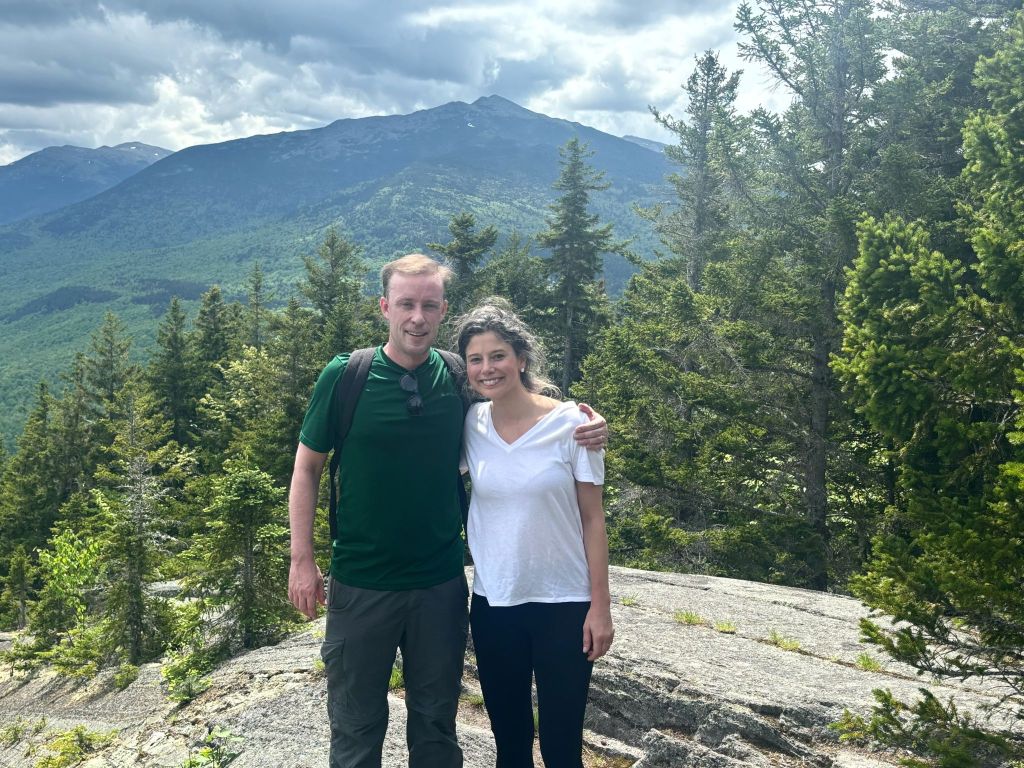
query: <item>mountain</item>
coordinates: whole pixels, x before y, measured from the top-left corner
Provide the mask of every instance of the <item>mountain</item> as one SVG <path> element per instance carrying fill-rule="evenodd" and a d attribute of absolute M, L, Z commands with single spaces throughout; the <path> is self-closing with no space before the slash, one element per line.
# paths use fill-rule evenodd
<path fill-rule="evenodd" d="M 5 166 L 0 166 L 0 224 L 4 224 L 55 210 L 86 199 L 112 187 L 151 164 L 171 154 L 170 150 L 131 141 L 112 147 L 105 146 L 95 149 L 72 146 L 48 147 Z"/>
<path fill-rule="evenodd" d="M 242 295 L 245 277 L 258 260 L 278 299 L 287 299 L 302 271 L 301 254 L 313 253 L 331 225 L 363 247 L 366 260 L 376 267 L 399 253 L 425 249 L 428 242 L 448 240 L 449 217 L 463 210 L 474 212 L 481 227 L 493 223 L 505 235 L 515 230 L 527 236 L 542 229 L 559 172 L 559 148 L 576 135 L 595 152 L 590 163 L 604 171 L 611 188 L 592 197 L 593 209 L 623 237 L 636 236 L 633 250 L 649 256 L 654 246 L 653 232 L 631 211 L 634 201 L 647 206 L 670 197 L 665 177 L 671 170 L 664 157 L 632 142 L 577 124 L 532 112 L 493 95 L 469 104 L 455 102 L 405 115 L 340 120 L 318 129 L 259 136 L 184 149 L 156 162 L 92 198 L 40 216 L 0 226 L 0 263 L 4 278 L 0 296 L 0 357 L 6 361 L 0 381 L 0 432 L 10 435 L 22 419 L 38 378 L 54 379 L 86 344 L 108 308 L 120 314 L 142 349 L 150 347 L 157 321 L 173 294 L 193 301 L 210 284 L 219 282 L 228 294 Z M 622 286 L 631 270 L 621 257 L 609 257 L 605 272 L 610 287 Z"/>
<path fill-rule="evenodd" d="M 627 141 L 631 142 L 655 152 L 659 153 L 663 153 L 665 149 L 668 145 L 658 141 L 630 135 L 626 135 L 621 138 Z"/>

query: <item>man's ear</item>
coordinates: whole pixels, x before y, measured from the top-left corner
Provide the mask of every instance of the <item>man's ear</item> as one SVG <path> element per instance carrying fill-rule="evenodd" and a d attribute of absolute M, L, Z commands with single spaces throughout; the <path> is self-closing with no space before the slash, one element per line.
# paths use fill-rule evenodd
<path fill-rule="evenodd" d="M 388 300 L 386 296 L 382 296 L 379 300 L 379 307 L 382 314 L 386 319 L 388 315 L 389 307 Z"/>

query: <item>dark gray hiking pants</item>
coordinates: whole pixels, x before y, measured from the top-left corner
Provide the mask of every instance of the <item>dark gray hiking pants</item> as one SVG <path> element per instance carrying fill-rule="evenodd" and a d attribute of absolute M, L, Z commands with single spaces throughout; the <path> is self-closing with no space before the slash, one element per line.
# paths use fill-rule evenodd
<path fill-rule="evenodd" d="M 382 748 L 388 721 L 388 688 L 397 647 L 402 650 L 410 768 L 461 768 L 464 760 L 456 739 L 455 724 L 467 636 L 467 584 L 464 574 L 454 579 L 427 589 L 391 591 L 360 589 L 329 580 L 327 631 L 321 650 L 328 681 L 328 710 L 331 727 L 330 768 L 380 768 Z"/>

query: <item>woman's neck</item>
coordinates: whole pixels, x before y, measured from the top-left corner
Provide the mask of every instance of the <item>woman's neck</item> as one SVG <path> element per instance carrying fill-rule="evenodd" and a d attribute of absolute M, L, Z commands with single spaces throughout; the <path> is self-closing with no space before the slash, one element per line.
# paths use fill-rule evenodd
<path fill-rule="evenodd" d="M 498 418 L 502 420 L 515 421 L 535 417 L 540 409 L 540 404 L 537 397 L 532 393 L 524 388 L 518 388 L 509 392 L 498 400 L 492 400 L 492 418 Z"/>

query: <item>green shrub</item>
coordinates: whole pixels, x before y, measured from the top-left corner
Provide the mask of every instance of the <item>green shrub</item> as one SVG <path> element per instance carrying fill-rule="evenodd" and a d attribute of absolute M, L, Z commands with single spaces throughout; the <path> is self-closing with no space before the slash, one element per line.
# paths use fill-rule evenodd
<path fill-rule="evenodd" d="M 46 744 L 46 748 L 50 753 L 36 762 L 35 768 L 70 768 L 82 762 L 91 754 L 101 749 L 112 741 L 117 731 L 105 733 L 90 731 L 84 726 L 80 725 L 71 729 L 57 734 Z"/>
<path fill-rule="evenodd" d="M 124 690 L 139 677 L 139 667 L 128 663 L 122 663 L 118 671 L 114 677 L 114 683 L 118 690 Z"/>

